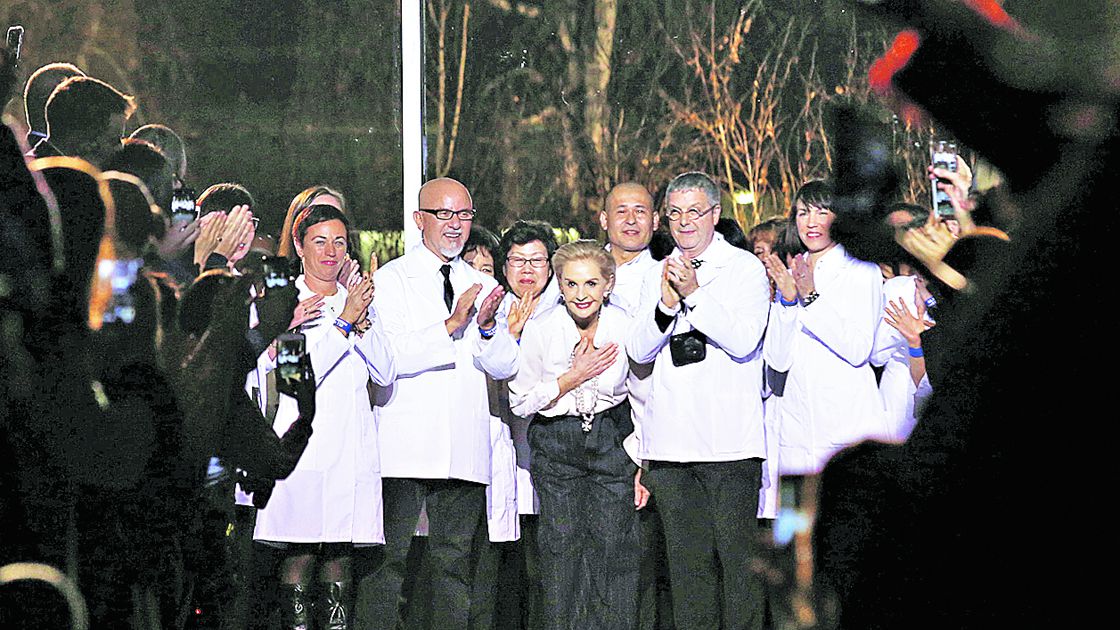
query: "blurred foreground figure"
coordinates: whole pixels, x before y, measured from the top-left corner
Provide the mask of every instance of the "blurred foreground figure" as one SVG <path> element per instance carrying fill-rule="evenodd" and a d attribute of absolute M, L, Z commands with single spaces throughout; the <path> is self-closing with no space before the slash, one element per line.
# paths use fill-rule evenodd
<path fill-rule="evenodd" d="M 954 300 L 951 313 L 936 328 L 941 349 L 927 363 L 934 392 L 909 440 L 901 446 L 862 444 L 836 456 L 823 472 L 815 546 L 818 581 L 838 604 L 838 625 L 845 628 L 1072 627 L 1097 604 L 1088 572 L 1092 538 L 1060 522 L 1090 504 L 1101 476 L 1101 449 L 1059 446 L 1077 434 L 1057 427 L 1078 420 L 1072 400 L 1105 404 L 1102 364 L 1116 351 L 1105 324 L 1107 286 L 1100 283 L 1101 243 L 1116 233 L 1116 203 L 1110 175 L 1117 168 L 1115 135 L 1116 89 L 1102 78 L 1116 75 L 1117 66 L 1093 63 L 1077 53 L 1107 56 L 1117 14 L 1100 1 L 1096 11 L 1045 2 L 1054 29 L 1078 29 L 1069 46 L 1056 45 L 1049 34 L 1028 35 L 992 2 L 873 2 L 876 12 L 918 28 L 905 37 L 921 45 L 893 76 L 893 85 L 1002 170 L 1023 216 L 1014 241 L 995 258 L 980 248 L 972 269 L 961 269 L 972 288 Z M 862 242 L 860 229 L 881 218 L 837 213 L 838 239 L 856 255 L 873 257 L 877 244 Z M 860 150 L 857 145 L 837 142 L 840 151 Z M 1081 43 L 1096 37 L 1096 47 Z M 984 17 L 970 7 L 987 9 Z"/>

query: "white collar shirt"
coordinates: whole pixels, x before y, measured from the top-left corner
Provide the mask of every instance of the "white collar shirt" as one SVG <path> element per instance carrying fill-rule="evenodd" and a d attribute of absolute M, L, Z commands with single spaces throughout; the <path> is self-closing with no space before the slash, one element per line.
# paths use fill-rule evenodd
<path fill-rule="evenodd" d="M 697 270 L 698 288 L 687 297 L 664 332 L 656 324 L 655 311 L 661 307 L 661 266 L 651 267 L 644 278 L 640 308 L 627 342 L 627 353 L 638 363 L 653 363 L 651 387 L 641 421 L 639 454 L 642 459 L 681 462 L 719 462 L 766 456 L 762 403 L 758 384 L 762 378 L 761 343 L 766 326 L 769 303 L 769 285 L 763 265 L 751 253 L 735 248 L 718 234 L 698 258 L 704 262 Z M 697 329 L 707 337 L 704 360 L 685 366 L 674 366 L 670 352 L 670 336 Z"/>
<path fill-rule="evenodd" d="M 614 286 L 611 293 L 611 303 L 622 308 L 632 317 L 636 315 L 641 295 L 642 286 L 645 277 L 650 268 L 661 265 L 658 261 L 654 260 L 647 247 L 639 253 L 636 257 L 616 267 Z"/>
<path fill-rule="evenodd" d="M 490 483 L 490 419 L 486 378 L 506 379 L 516 370 L 517 346 L 501 321 L 492 339 L 483 340 L 474 316 L 455 335 L 448 335 L 444 322 L 451 314 L 443 300 L 443 262 L 422 244 L 384 266 L 375 275 L 375 306 L 397 358 L 398 376 L 392 385 L 375 391 L 375 414 L 378 420 L 383 477 L 404 478 L 453 479 Z M 475 283 L 483 286 L 475 301 L 476 310 L 498 283 L 457 257 L 450 262 L 450 278 L 456 300 Z"/>
<path fill-rule="evenodd" d="M 581 387 L 560 396 L 559 377 L 570 369 L 573 350 L 580 340 L 580 331 L 564 306 L 556 306 L 527 323 L 522 339 L 518 373 L 510 383 L 510 400 L 512 411 L 520 417 L 529 417 L 537 413 L 549 417 L 580 414 L 579 399 Z M 624 354 L 624 346 L 631 320 L 621 308 L 608 305 L 602 308 L 594 337 L 595 348 L 601 348 L 610 343 L 618 344 L 619 355 L 610 367 L 594 379 L 594 390 L 585 394 L 586 403 L 596 414 L 611 409 L 627 399 L 628 362 Z M 590 380 L 581 389 L 590 390 L 592 385 Z"/>

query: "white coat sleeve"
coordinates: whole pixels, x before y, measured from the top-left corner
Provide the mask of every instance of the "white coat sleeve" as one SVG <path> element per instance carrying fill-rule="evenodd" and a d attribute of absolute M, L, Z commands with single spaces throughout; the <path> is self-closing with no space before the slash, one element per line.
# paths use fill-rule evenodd
<path fill-rule="evenodd" d="M 371 326 L 362 336 L 355 338 L 354 349 L 363 360 L 370 377 L 375 384 L 382 386 L 386 386 L 392 383 L 396 376 L 396 366 L 395 357 L 384 333 L 380 319 L 377 314 L 376 310 L 371 304 L 368 315 Z"/>
<path fill-rule="evenodd" d="M 787 306 L 781 304 L 779 295 L 771 305 L 763 346 L 763 359 L 770 368 L 778 372 L 788 372 L 792 366 L 794 353 L 794 346 L 797 342 L 797 336 L 800 330 L 799 318 L 801 307 L 797 305 Z"/>
<path fill-rule="evenodd" d="M 502 380 L 512 377 L 518 371 L 518 360 L 519 350 L 517 342 L 511 336 L 505 321 L 496 317 L 497 328 L 493 337 L 489 339 L 483 339 L 476 321 L 472 320 L 468 327 L 467 333 L 471 338 L 474 359 L 476 366 L 492 378 Z"/>
<path fill-rule="evenodd" d="M 390 350 L 393 354 L 397 376 L 409 376 L 456 363 L 456 353 L 453 340 L 447 333 L 443 317 L 438 313 L 421 319 L 412 317 L 405 306 L 409 297 L 405 279 L 395 270 L 383 268 L 374 273 L 376 289 L 373 303 L 380 320 L 385 338 L 389 340 Z"/>
<path fill-rule="evenodd" d="M 306 341 L 306 350 L 311 362 L 316 378 L 317 383 L 321 384 L 352 348 L 352 342 L 330 323 L 321 318 L 317 326 L 304 330 Z"/>
<path fill-rule="evenodd" d="M 672 335 L 676 324 L 676 319 L 662 332 L 655 321 L 655 310 L 660 308 L 661 290 L 660 282 L 662 266 L 658 264 L 644 279 L 638 309 L 632 319 L 632 330 L 626 341 L 626 350 L 631 359 L 640 364 L 652 363 Z"/>
<path fill-rule="evenodd" d="M 800 319 L 801 325 L 842 359 L 853 366 L 858 366 L 868 362 L 874 342 L 876 329 L 883 316 L 881 272 L 873 265 L 856 265 L 851 267 L 825 292 L 809 306 L 801 308 Z"/>
<path fill-rule="evenodd" d="M 769 306 L 769 285 L 763 265 L 753 256 L 740 256 L 709 284 L 698 288 L 683 301 L 689 307 L 688 322 L 718 345 L 734 359 L 744 359 L 757 350 L 766 330 Z"/>
<path fill-rule="evenodd" d="M 897 304 L 902 299 L 913 314 L 914 310 L 913 297 L 914 283 L 895 279 L 884 283 L 882 304 L 884 309 L 880 314 L 880 321 L 875 334 L 875 340 L 870 360 L 874 366 L 884 366 L 897 348 L 907 348 L 908 344 L 902 334 L 884 321 L 886 305 L 893 299 Z"/>
<path fill-rule="evenodd" d="M 533 319 L 526 323 L 521 337 L 520 356 L 516 375 L 509 383 L 510 400 L 511 411 L 521 417 L 530 417 L 542 409 L 547 408 L 560 394 L 559 383 L 557 379 L 544 380 L 544 353 L 546 348 L 547 334 Z"/>

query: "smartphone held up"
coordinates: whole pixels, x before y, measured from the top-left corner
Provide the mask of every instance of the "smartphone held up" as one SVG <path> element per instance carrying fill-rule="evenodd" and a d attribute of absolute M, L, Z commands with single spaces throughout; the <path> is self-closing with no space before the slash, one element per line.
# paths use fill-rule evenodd
<path fill-rule="evenodd" d="M 945 140 L 930 140 L 930 162 L 934 168 L 938 168 L 954 172 L 958 171 L 958 160 L 957 145 L 953 142 Z M 954 210 L 948 194 L 939 188 L 937 184 L 950 182 L 943 179 L 936 179 L 931 185 L 932 208 L 939 217 L 950 217 L 954 215 Z"/>

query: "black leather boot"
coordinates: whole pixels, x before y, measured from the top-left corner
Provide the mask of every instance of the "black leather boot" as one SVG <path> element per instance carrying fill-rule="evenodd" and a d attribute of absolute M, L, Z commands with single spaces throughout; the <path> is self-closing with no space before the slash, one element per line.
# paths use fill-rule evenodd
<path fill-rule="evenodd" d="M 281 610 L 281 627 L 285 630 L 310 630 L 311 610 L 310 602 L 304 586 L 300 584 L 280 584 L 278 593 Z"/>
<path fill-rule="evenodd" d="M 352 593 L 349 582 L 341 581 L 339 582 L 324 582 L 320 584 L 320 590 L 316 612 L 317 630 L 348 630 L 350 626 L 350 617 L 352 606 L 349 600 Z"/>

